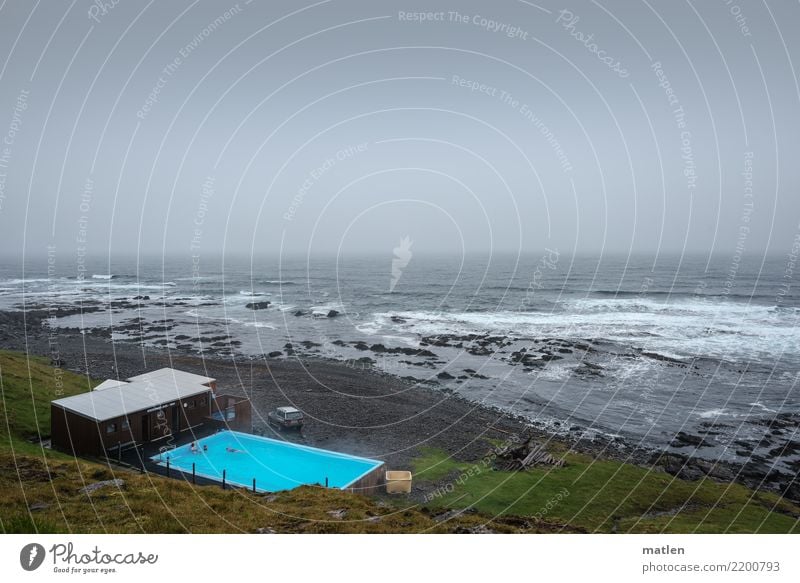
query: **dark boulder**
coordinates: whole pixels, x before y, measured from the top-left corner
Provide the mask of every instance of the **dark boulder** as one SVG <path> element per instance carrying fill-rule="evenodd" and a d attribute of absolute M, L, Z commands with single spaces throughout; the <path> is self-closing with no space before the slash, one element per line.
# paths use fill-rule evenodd
<path fill-rule="evenodd" d="M 690 446 L 701 447 L 714 445 L 707 442 L 703 437 L 686 433 L 687 432 L 680 431 L 676 435 L 671 444 L 672 447 L 680 448 Z"/>

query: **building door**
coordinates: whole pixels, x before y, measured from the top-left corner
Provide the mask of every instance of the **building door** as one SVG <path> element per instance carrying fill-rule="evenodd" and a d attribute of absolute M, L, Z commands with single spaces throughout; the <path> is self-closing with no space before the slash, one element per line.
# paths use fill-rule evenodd
<path fill-rule="evenodd" d="M 173 433 L 178 433 L 180 430 L 180 420 L 179 409 L 177 405 L 172 408 L 172 425 L 171 425 Z"/>
<path fill-rule="evenodd" d="M 141 418 L 141 438 L 142 442 L 146 442 L 150 441 L 150 414 L 144 414 Z"/>

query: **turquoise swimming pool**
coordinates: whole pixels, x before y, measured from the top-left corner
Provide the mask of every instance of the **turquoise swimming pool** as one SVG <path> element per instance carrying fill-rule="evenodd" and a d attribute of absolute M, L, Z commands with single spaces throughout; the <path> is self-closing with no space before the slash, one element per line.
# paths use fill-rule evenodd
<path fill-rule="evenodd" d="M 330 487 L 345 489 L 380 466 L 384 462 L 233 431 L 222 431 L 213 435 L 196 441 L 197 451 L 193 452 L 188 444 L 152 457 L 152 461 L 165 468 L 169 458 L 170 468 L 191 474 L 193 464 L 196 475 L 221 482 L 225 470 L 226 484 L 251 488 L 255 478 L 257 492 L 274 492 L 291 489 L 304 485 L 326 485 Z"/>

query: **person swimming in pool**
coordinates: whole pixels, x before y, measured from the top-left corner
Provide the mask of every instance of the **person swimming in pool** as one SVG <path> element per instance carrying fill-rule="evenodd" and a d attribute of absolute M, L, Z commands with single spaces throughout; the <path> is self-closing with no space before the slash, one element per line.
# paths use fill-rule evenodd
<path fill-rule="evenodd" d="M 208 447 L 207 444 L 204 444 L 203 447 L 203 451 L 206 452 L 208 451 Z"/>
<path fill-rule="evenodd" d="M 226 447 L 226 451 L 230 453 L 241 453 L 242 451 L 235 448 L 230 447 Z"/>
<path fill-rule="evenodd" d="M 195 454 L 199 451 L 195 442 L 192 442 L 190 448 L 192 453 Z"/>

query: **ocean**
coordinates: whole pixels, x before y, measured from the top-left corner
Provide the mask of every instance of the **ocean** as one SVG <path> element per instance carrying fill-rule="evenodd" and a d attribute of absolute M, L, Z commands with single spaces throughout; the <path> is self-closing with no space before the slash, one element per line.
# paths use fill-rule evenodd
<path fill-rule="evenodd" d="M 51 329 L 76 328 L 126 344 L 145 344 L 167 350 L 270 359 L 317 357 L 344 361 L 350 366 L 381 370 L 521 416 L 552 431 L 602 435 L 636 445 L 678 451 L 707 458 L 744 461 L 757 454 L 784 472 L 797 457 L 791 447 L 797 429 L 779 421 L 799 412 L 798 383 L 800 376 L 800 296 L 788 258 L 628 257 L 570 257 L 548 249 L 539 255 L 479 257 L 421 257 L 402 252 L 388 257 L 181 259 L 92 259 L 78 265 L 35 263 L 0 269 L 0 310 L 82 308 L 85 312 L 49 319 Z"/>

